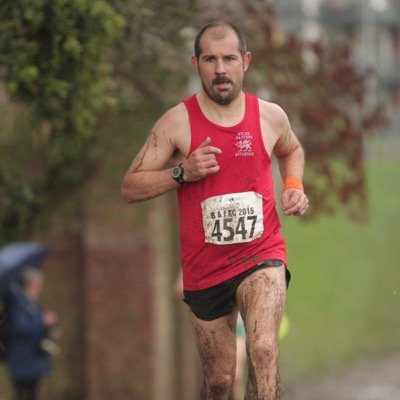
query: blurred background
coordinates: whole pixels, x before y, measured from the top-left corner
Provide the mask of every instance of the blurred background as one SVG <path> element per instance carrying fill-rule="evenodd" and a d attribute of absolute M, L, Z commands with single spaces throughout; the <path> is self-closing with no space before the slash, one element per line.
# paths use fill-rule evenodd
<path fill-rule="evenodd" d="M 55 359 L 54 373 L 42 385 L 43 400 L 196 400 L 201 373 L 184 309 L 173 290 L 179 267 L 176 200 L 173 192 L 146 203 L 127 206 L 120 198 L 120 182 L 136 151 L 141 147 L 152 126 L 163 112 L 200 88 L 190 65 L 194 37 L 203 24 L 213 19 L 225 19 L 238 25 L 245 34 L 254 60 L 246 79 L 246 89 L 283 106 L 307 153 L 305 185 L 311 204 L 307 219 L 281 218 L 288 245 L 289 267 L 293 275 L 287 306 L 289 329 L 281 344 L 281 368 L 288 400 L 379 400 L 394 399 L 400 391 L 400 269 L 399 229 L 400 117 L 400 0 L 232 0 L 228 2 L 187 0 L 3 0 L 0 9 L 0 246 L 19 240 L 36 240 L 52 248 L 42 267 L 45 277 L 42 305 L 57 312 L 62 335 L 57 342 L 62 351 Z M 12 400 L 6 365 L 0 362 L 0 400 Z M 275 189 L 280 196 L 279 178 Z"/>

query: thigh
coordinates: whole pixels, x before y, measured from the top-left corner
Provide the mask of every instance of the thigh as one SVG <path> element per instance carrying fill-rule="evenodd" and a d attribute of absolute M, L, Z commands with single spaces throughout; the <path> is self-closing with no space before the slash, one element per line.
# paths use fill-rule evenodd
<path fill-rule="evenodd" d="M 279 327 L 286 299 L 286 284 L 285 267 L 283 266 L 260 269 L 249 275 L 239 286 L 236 292 L 237 303 L 245 324 L 248 343 L 252 342 L 256 339 L 277 340 Z"/>
<path fill-rule="evenodd" d="M 196 339 L 196 341 L 203 368 L 203 372 L 206 380 L 213 374 L 232 374 L 235 368 L 236 356 L 236 333 L 237 309 L 236 307 L 230 313 L 219 318 L 209 321 L 202 320 L 198 318 L 190 311 L 189 311 Z"/>

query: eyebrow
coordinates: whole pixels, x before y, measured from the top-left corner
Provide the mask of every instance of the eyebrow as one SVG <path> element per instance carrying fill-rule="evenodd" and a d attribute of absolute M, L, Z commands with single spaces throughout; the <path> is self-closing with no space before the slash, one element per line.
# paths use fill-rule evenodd
<path fill-rule="evenodd" d="M 230 53 L 222 55 L 222 58 L 230 57 L 235 58 L 239 57 L 239 54 L 233 53 Z M 201 59 L 212 58 L 216 58 L 217 56 L 213 54 L 207 54 L 207 53 L 205 54 L 200 56 Z"/>

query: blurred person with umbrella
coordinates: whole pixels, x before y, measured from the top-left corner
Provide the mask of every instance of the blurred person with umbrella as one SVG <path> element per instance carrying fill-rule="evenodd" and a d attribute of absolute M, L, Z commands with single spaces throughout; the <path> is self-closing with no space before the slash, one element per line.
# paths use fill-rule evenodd
<path fill-rule="evenodd" d="M 36 400 L 39 381 L 51 372 L 51 359 L 48 346 L 48 339 L 52 329 L 57 323 L 57 315 L 53 312 L 43 312 L 39 304 L 39 299 L 43 286 L 43 274 L 39 267 L 43 258 L 48 252 L 47 248 L 39 244 L 33 243 L 13 243 L 3 248 L 0 252 L 0 295 L 5 307 L 3 312 L 4 316 L 3 320 L 5 335 L 5 360 L 8 365 L 11 378 L 14 387 L 16 400 Z"/>
<path fill-rule="evenodd" d="M 3 299 L 6 297 L 10 284 L 15 278 L 20 271 L 22 269 L 28 266 L 33 267 L 40 267 L 44 257 L 48 252 L 48 248 L 39 243 L 25 242 L 14 242 L 3 247 L 0 251 L 0 298 Z"/>

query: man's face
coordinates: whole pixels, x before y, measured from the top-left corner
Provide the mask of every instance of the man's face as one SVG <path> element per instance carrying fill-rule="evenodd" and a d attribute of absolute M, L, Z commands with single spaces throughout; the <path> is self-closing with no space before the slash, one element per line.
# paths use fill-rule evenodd
<path fill-rule="evenodd" d="M 201 53 L 198 59 L 193 56 L 192 61 L 194 69 L 198 72 L 205 92 L 210 99 L 221 105 L 227 105 L 237 98 L 242 88 L 244 76 L 251 59 L 251 55 L 247 52 L 244 56 L 240 53 L 239 46 L 239 41 L 235 33 L 231 30 L 224 27 L 208 29 L 203 35 L 200 42 L 201 48 Z"/>

